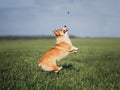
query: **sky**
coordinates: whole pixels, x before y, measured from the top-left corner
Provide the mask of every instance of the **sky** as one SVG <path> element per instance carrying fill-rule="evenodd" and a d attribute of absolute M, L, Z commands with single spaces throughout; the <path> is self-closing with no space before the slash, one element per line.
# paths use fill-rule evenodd
<path fill-rule="evenodd" d="M 66 24 L 69 29 L 69 35 L 74 35 L 80 37 L 120 37 L 120 0 L 0 0 L 0 36 L 23 36 L 28 35 L 26 36 L 45 35 L 54 35 L 53 31 L 56 29 L 62 28 Z M 69 13 L 66 12 L 70 11 L 69 12 Z"/>

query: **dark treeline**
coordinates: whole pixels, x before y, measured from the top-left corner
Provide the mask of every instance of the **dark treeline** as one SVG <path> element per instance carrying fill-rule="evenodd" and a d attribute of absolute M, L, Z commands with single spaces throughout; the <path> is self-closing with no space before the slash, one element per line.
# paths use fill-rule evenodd
<path fill-rule="evenodd" d="M 52 39 L 56 37 L 54 36 L 0 36 L 0 40 L 21 40 L 21 39 L 23 40 L 26 39 L 24 40 L 29 39 Z M 70 38 L 76 38 L 76 36 L 71 35 Z"/>

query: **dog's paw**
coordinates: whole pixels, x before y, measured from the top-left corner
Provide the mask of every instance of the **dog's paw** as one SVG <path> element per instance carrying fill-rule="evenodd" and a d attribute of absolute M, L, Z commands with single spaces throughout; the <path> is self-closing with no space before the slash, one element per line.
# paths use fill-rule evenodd
<path fill-rule="evenodd" d="M 74 52 L 72 53 L 76 54 L 78 50 L 78 48 L 73 46 L 73 49 L 69 52 Z"/>
<path fill-rule="evenodd" d="M 79 48 L 75 47 L 74 46 L 73 51 L 78 51 L 78 49 Z"/>
<path fill-rule="evenodd" d="M 59 69 L 53 72 L 57 73 L 64 67 L 59 67 Z"/>
<path fill-rule="evenodd" d="M 77 54 L 78 51 L 76 50 L 71 51 L 75 54 Z"/>

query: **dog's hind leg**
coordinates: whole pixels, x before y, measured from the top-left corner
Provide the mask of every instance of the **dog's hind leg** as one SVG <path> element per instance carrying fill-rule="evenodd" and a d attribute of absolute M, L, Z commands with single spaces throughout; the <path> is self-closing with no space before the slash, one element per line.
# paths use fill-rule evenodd
<path fill-rule="evenodd" d="M 54 66 L 53 71 L 57 73 L 58 72 L 62 69 L 62 67 Z"/>

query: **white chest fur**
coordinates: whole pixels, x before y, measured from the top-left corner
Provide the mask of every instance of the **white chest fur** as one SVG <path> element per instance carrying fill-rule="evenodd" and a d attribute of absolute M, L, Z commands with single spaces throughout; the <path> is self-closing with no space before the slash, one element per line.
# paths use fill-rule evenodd
<path fill-rule="evenodd" d="M 65 36 L 66 37 L 58 37 L 57 40 L 56 44 L 60 43 L 61 42 L 65 42 L 71 45 L 72 45 L 71 41 L 69 37 Z"/>

